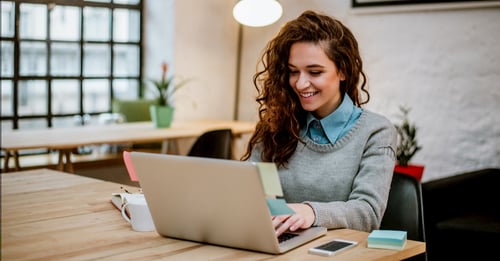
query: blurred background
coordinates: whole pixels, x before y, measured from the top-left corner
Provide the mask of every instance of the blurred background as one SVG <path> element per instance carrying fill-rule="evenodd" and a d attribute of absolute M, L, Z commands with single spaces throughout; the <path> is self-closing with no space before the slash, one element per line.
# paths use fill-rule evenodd
<path fill-rule="evenodd" d="M 383 114 L 397 124 L 400 106 L 411 108 L 409 119 L 418 129 L 417 138 L 422 148 L 411 161 L 426 166 L 422 181 L 427 181 L 471 170 L 489 167 L 500 167 L 500 93 L 500 1 L 446 1 L 430 4 L 391 4 L 377 5 L 381 1 L 309 0 L 280 0 L 284 13 L 276 23 L 262 27 L 241 26 L 234 18 L 232 12 L 237 0 L 187 0 L 1 1 L 1 116 L 2 132 L 17 129 L 56 127 L 87 124 L 99 124 L 99 117 L 111 112 L 112 99 L 147 98 L 149 94 L 140 91 L 143 80 L 161 78 L 161 62 L 169 63 L 169 74 L 190 77 L 192 81 L 176 93 L 174 120 L 215 119 L 257 121 L 256 93 L 252 81 L 260 54 L 266 44 L 278 31 L 280 26 L 309 9 L 326 13 L 339 19 L 350 28 L 357 37 L 367 75 L 371 100 L 364 108 Z M 355 7 L 357 3 L 372 5 Z"/>

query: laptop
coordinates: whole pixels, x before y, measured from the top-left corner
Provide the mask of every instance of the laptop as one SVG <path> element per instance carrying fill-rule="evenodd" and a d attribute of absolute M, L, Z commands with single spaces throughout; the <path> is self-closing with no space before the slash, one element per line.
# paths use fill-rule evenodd
<path fill-rule="evenodd" d="M 279 240 L 275 235 L 275 230 L 272 224 L 270 211 L 266 202 L 266 197 L 257 164 L 250 162 L 234 160 L 207 158 L 142 152 L 131 152 L 130 155 L 133 166 L 149 207 L 157 232 L 162 236 L 260 252 L 275 254 L 281 254 L 326 234 L 327 229 L 323 227 L 313 227 L 300 231 L 285 233 Z"/>

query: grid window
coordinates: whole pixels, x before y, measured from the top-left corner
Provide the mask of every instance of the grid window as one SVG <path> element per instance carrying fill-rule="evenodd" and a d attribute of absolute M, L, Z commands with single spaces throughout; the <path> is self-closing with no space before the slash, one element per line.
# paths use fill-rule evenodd
<path fill-rule="evenodd" d="M 86 124 L 97 118 L 100 114 L 111 112 L 111 103 L 114 98 L 136 99 L 139 95 L 142 63 L 142 28 L 143 4 L 141 0 L 78 0 L 74 1 L 58 0 L 42 1 L 2 0 L 1 5 L 1 126 L 2 130 L 62 127 Z"/>

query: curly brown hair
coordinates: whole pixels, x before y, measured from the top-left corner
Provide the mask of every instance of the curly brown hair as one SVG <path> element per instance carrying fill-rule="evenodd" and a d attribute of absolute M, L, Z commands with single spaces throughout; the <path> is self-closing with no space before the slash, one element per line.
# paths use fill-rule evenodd
<path fill-rule="evenodd" d="M 358 48 L 358 44 L 352 32 L 339 21 L 329 16 L 312 11 L 305 11 L 297 18 L 285 24 L 278 33 L 267 45 L 260 59 L 263 70 L 257 71 L 253 78 L 253 82 L 258 92 L 256 100 L 259 104 L 259 121 L 256 126 L 256 130 L 250 139 L 245 153 L 241 160 L 248 160 L 257 143 L 262 145 L 261 160 L 267 162 L 275 162 L 278 167 L 285 167 L 288 160 L 294 153 L 300 139 L 300 128 L 306 124 L 307 111 L 302 108 L 298 97 L 289 84 L 289 73 L 288 62 L 291 46 L 296 42 L 321 43 L 328 58 L 334 62 L 338 69 L 347 78 L 339 84 L 342 97 L 346 92 L 358 108 L 369 101 L 369 94 L 365 87 L 366 83 L 366 77 L 362 69 L 362 62 Z M 365 93 L 366 97 L 363 101 L 359 90 Z"/>

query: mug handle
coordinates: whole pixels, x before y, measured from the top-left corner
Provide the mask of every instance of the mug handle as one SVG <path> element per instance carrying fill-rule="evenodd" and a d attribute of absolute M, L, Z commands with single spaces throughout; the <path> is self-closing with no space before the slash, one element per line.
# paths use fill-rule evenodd
<path fill-rule="evenodd" d="M 128 202 L 124 204 L 123 204 L 121 209 L 121 213 L 124 219 L 129 223 L 131 223 L 131 220 L 128 215 L 126 211 L 126 208 L 128 204 Z"/>

